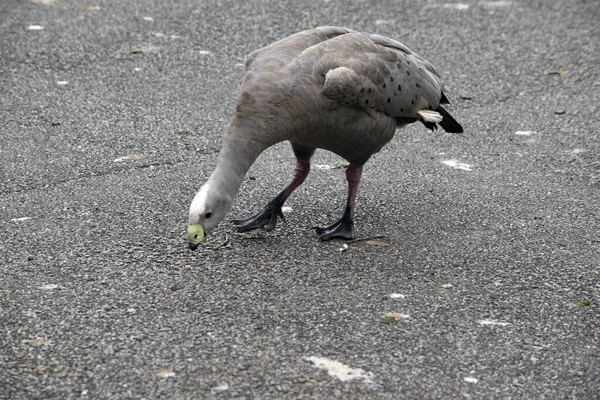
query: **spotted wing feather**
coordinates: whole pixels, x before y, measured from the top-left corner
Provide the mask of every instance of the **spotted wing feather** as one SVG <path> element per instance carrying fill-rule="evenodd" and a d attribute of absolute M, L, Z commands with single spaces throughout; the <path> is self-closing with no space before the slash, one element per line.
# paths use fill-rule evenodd
<path fill-rule="evenodd" d="M 379 35 L 368 35 L 354 32 L 333 38 L 321 44 L 327 48 L 323 53 L 323 68 L 330 68 L 325 75 L 323 94 L 345 105 L 350 105 L 362 108 L 371 114 L 378 112 L 397 119 L 398 123 L 403 123 L 421 120 L 429 127 L 435 124 L 437 117 L 426 118 L 433 115 L 419 113 L 420 110 L 431 110 L 436 113 L 441 103 L 446 103 L 447 99 L 442 90 L 442 84 L 439 74 L 431 64 L 399 42 Z M 440 113 L 439 117 L 448 118 Z"/>

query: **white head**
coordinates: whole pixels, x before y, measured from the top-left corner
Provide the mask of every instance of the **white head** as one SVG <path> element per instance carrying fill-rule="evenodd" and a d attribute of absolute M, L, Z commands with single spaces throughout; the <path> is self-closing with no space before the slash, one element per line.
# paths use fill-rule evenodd
<path fill-rule="evenodd" d="M 188 240 L 190 250 L 195 250 L 206 235 L 212 231 L 225 217 L 236 197 L 244 177 L 249 168 L 260 153 L 270 146 L 269 142 L 259 141 L 247 137 L 253 133 L 252 126 L 248 124 L 235 123 L 235 118 L 224 137 L 216 168 L 211 174 L 208 180 L 196 195 L 191 203 L 189 211 Z"/>
<path fill-rule="evenodd" d="M 207 234 L 222 221 L 229 210 L 231 206 L 232 200 L 228 195 L 222 192 L 208 182 L 200 190 L 195 196 L 190 206 L 189 212 L 188 233 L 188 241 L 190 249 L 195 250 Z"/>

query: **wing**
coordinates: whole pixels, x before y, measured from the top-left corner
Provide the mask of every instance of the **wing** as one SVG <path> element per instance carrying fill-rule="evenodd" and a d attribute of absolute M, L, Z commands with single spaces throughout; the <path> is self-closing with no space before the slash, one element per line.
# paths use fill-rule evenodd
<path fill-rule="evenodd" d="M 360 107 L 373 116 L 378 112 L 397 119 L 399 123 L 421 120 L 430 128 L 437 123 L 452 130 L 462 129 L 445 110 L 439 111 L 440 103 L 447 103 L 447 99 L 442 90 L 442 84 L 439 74 L 431 64 L 399 42 L 379 35 L 370 35 L 352 32 L 334 38 L 308 49 L 300 56 L 315 57 L 313 53 L 316 47 L 321 47 L 320 68 L 324 73 L 323 94 L 344 105 Z"/>
<path fill-rule="evenodd" d="M 245 62 L 247 72 L 255 67 L 262 69 L 267 65 L 274 63 L 282 67 L 287 65 L 306 49 L 310 47 L 344 34 L 350 33 L 355 31 L 345 28 L 332 26 L 325 26 L 299 32 L 259 49 L 254 51 L 247 56 Z"/>

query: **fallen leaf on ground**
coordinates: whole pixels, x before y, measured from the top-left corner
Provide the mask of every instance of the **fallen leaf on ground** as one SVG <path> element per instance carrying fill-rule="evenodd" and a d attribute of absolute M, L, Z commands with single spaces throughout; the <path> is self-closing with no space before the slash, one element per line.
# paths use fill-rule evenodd
<path fill-rule="evenodd" d="M 559 75 L 561 76 L 566 74 L 567 72 L 567 70 L 559 69 L 553 69 L 548 72 L 548 75 Z"/>
<path fill-rule="evenodd" d="M 590 300 L 579 300 L 572 303 L 572 305 L 576 307 L 583 307 L 588 306 L 592 303 L 591 302 Z"/>
<path fill-rule="evenodd" d="M 389 246 L 389 243 L 384 242 L 380 241 L 372 240 L 368 240 L 370 241 L 366 241 L 366 245 L 367 244 L 374 246 L 378 246 L 383 247 Z"/>
<path fill-rule="evenodd" d="M 378 322 L 387 324 L 396 322 L 398 318 L 394 318 L 393 316 L 385 315 L 387 316 L 382 316 L 377 319 Z"/>
<path fill-rule="evenodd" d="M 335 162 L 329 167 L 332 169 L 337 169 L 348 168 L 349 166 L 349 164 L 344 162 Z"/>
<path fill-rule="evenodd" d="M 114 162 L 121 162 L 129 160 L 139 160 L 144 158 L 145 156 L 142 154 L 131 154 L 133 155 L 122 156 L 115 159 Z"/>
<path fill-rule="evenodd" d="M 385 324 L 393 323 L 397 322 L 400 318 L 404 318 L 405 319 L 410 317 L 406 314 L 393 313 L 389 313 L 382 316 L 378 318 L 377 317 L 377 321 L 381 323 L 387 323 Z"/>
<path fill-rule="evenodd" d="M 253 231 L 244 232 L 245 237 L 249 239 L 253 239 L 260 238 L 264 236 L 263 233 L 265 231 L 255 230 Z"/>
<path fill-rule="evenodd" d="M 24 340 L 24 343 L 33 346 L 41 346 L 48 345 L 49 343 L 49 341 L 43 338 L 38 337 L 34 339 L 28 339 Z"/>

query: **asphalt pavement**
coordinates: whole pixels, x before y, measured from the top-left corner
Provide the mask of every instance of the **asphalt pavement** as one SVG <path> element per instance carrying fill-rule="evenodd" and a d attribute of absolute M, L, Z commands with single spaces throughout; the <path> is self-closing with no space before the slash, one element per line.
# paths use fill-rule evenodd
<path fill-rule="evenodd" d="M 206 398 L 415 399 L 598 399 L 600 393 L 600 10 L 592 0 L 401 1 L 232 1 L 2 0 L 0 8 L 0 399 L 202 399 Z M 433 133 L 416 124 L 398 131 L 394 140 L 366 164 L 360 188 L 356 221 L 359 238 L 341 252 L 342 241 L 319 242 L 311 227 L 338 219 L 346 201 L 344 168 L 329 168 L 344 160 L 323 150 L 317 153 L 309 180 L 289 199 L 285 221 L 269 234 L 235 234 L 223 223 L 195 253 L 187 249 L 185 228 L 190 200 L 214 168 L 222 135 L 233 112 L 244 56 L 254 49 L 303 29 L 321 25 L 338 25 L 394 37 L 433 63 L 442 72 L 454 117 L 464 125 L 465 134 Z M 250 169 L 229 217 L 245 217 L 259 210 L 290 179 L 295 161 L 287 143 L 268 149 Z"/>

